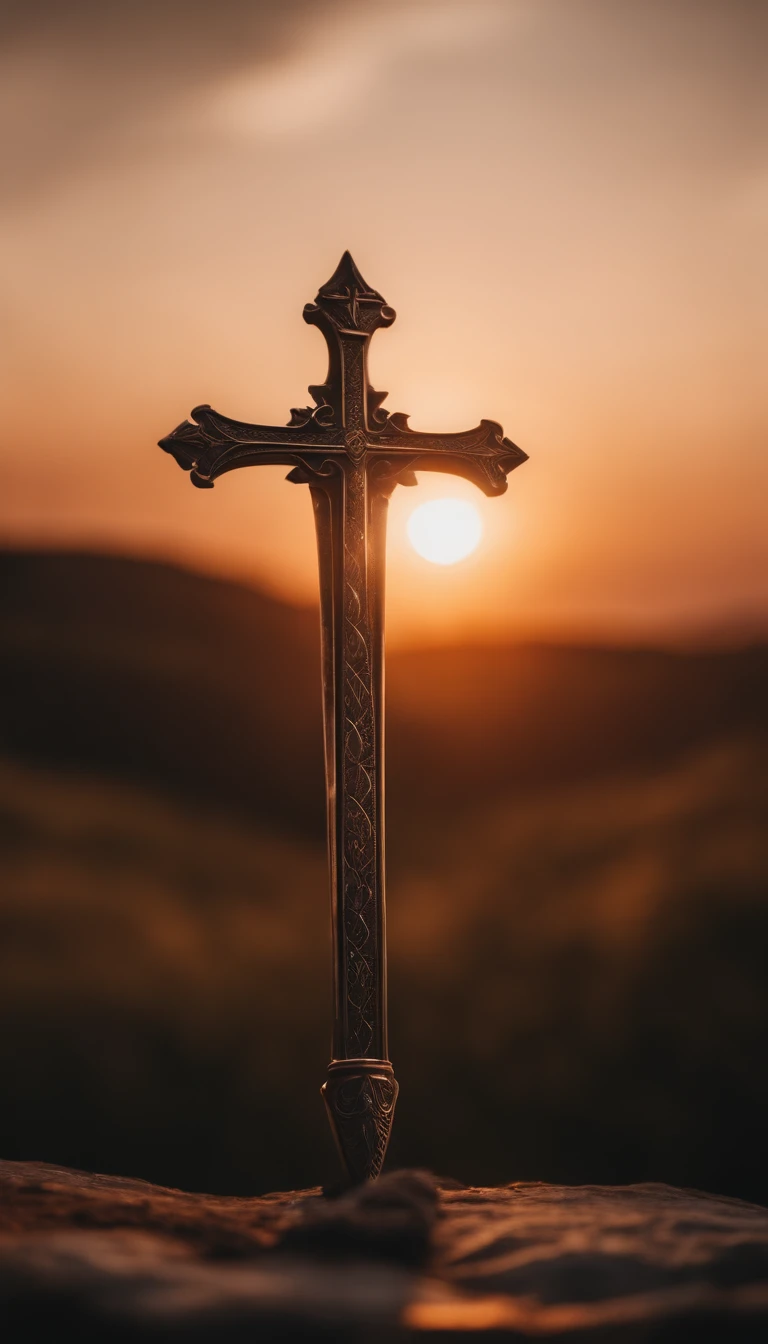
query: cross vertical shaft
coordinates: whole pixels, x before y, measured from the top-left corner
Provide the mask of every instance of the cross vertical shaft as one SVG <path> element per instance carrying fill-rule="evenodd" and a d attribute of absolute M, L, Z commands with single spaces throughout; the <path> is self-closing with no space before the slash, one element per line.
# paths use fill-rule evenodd
<path fill-rule="evenodd" d="M 316 405 L 293 410 L 287 427 L 255 425 L 232 420 L 203 405 L 159 443 L 188 471 L 195 486 L 209 489 L 217 477 L 242 465 L 289 464 L 289 481 L 310 486 L 315 518 L 319 559 L 326 782 L 333 933 L 334 1020 L 331 1061 L 323 1092 L 331 1125 L 347 1175 L 356 1182 L 378 1176 L 386 1152 L 398 1089 L 388 1057 L 384 867 L 384 663 L 383 632 L 386 520 L 389 497 L 396 485 L 416 485 L 415 470 L 436 470 L 461 475 L 492 496 L 505 492 L 507 474 L 527 458 L 494 421 L 484 420 L 472 430 L 442 435 L 411 430 L 407 416 L 381 409 L 387 393 L 374 392 L 367 378 L 367 350 L 373 332 L 394 322 L 395 313 L 363 278 L 347 252 L 334 274 L 304 311 L 305 321 L 320 328 L 329 350 L 326 382 L 309 388 Z"/>
<path fill-rule="evenodd" d="M 334 1002 L 333 1055 L 323 1092 L 331 1125 L 345 1168 L 354 1181 L 378 1174 L 386 1150 L 398 1088 L 387 1055 L 385 902 L 383 832 L 383 565 L 387 496 L 369 488 L 367 466 L 361 462 L 334 474 L 331 488 L 312 485 L 319 555 L 329 856 L 331 881 Z"/>
<path fill-rule="evenodd" d="M 378 1174 L 387 1148 L 398 1088 L 388 1056 L 386 994 L 385 880 L 383 834 L 384 761 L 383 642 L 385 532 L 388 496 L 385 480 L 378 489 L 370 483 L 367 459 L 368 413 L 367 352 L 371 331 L 360 323 L 361 308 L 374 319 L 384 303 L 349 267 L 346 275 L 333 277 L 315 319 L 329 338 L 329 371 L 326 383 L 349 458 L 311 489 L 317 529 L 324 681 L 324 714 L 329 867 L 331 884 L 334 1006 L 332 1057 L 323 1093 L 331 1126 L 346 1173 L 356 1182 Z"/>

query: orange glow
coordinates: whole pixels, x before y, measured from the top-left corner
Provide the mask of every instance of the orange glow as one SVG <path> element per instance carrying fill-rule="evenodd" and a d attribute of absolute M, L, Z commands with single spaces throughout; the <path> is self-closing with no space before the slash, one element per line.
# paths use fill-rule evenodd
<path fill-rule="evenodd" d="M 474 502 L 484 527 L 484 545 L 457 568 L 422 564 L 405 541 L 404 526 L 417 492 L 397 490 L 390 511 L 388 630 L 394 643 L 545 631 L 656 635 L 768 616 L 767 404 L 763 374 L 766 188 L 756 110 L 766 95 L 754 7 L 590 6 L 565 1 L 373 4 L 309 7 L 299 26 L 281 6 L 259 8 L 250 38 L 195 9 L 181 31 L 139 6 L 130 34 L 108 18 L 91 30 L 85 8 L 67 29 L 20 22 L 0 61 L 6 124 L 14 127 L 12 160 L 4 172 L 4 464 L 0 517 L 6 541 L 137 551 L 256 581 L 298 602 L 314 600 L 317 588 L 314 532 L 307 490 L 286 484 L 278 468 L 231 473 L 210 492 L 194 491 L 154 444 L 201 401 L 237 418 L 283 423 L 325 371 L 321 340 L 301 322 L 301 309 L 349 246 L 366 277 L 399 312 L 395 325 L 372 342 L 372 380 L 418 429 L 452 430 L 492 417 L 531 455 L 502 499 L 486 500 L 458 479 L 421 479 L 417 502 L 447 494 Z"/>

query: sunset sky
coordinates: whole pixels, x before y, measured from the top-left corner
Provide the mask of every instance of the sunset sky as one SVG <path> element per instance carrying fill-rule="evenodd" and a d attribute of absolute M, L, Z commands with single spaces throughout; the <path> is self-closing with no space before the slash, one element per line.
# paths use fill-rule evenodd
<path fill-rule="evenodd" d="M 309 496 L 275 467 L 231 473 L 211 491 L 196 491 L 155 443 L 202 401 L 238 418 L 280 424 L 325 372 L 325 346 L 300 315 L 348 247 L 366 278 L 399 312 L 395 326 L 372 341 L 371 378 L 418 429 L 461 429 L 491 417 L 530 455 L 502 499 L 486 500 L 464 482 L 435 475 L 394 498 L 390 523 L 388 629 L 394 642 L 545 632 L 670 638 L 714 627 L 768 627 L 768 260 L 768 5 L 758 0 L 299 0 L 199 3 L 6 2 L 0 70 L 2 121 L 2 480 L 0 525 L 7 544 L 65 544 L 178 559 L 202 569 L 254 580 L 298 602 L 315 599 L 315 545 Z M 419 502 L 442 494 L 476 499 L 486 528 L 481 549 L 457 567 L 430 566 L 406 542 L 407 515 Z"/>

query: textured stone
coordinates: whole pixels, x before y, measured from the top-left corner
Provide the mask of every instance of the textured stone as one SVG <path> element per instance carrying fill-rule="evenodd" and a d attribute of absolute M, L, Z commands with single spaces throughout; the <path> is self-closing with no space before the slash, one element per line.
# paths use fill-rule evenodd
<path fill-rule="evenodd" d="M 168 1340 L 213 1341 L 316 1339 L 376 1341 L 421 1336 L 463 1339 L 493 1335 L 512 1339 L 639 1340 L 763 1340 L 768 1338 L 768 1210 L 745 1202 L 657 1185 L 564 1187 L 525 1183 L 492 1189 L 463 1188 L 418 1172 L 397 1172 L 335 1198 L 314 1190 L 240 1199 L 188 1194 L 129 1179 L 91 1175 L 36 1163 L 0 1163 L 0 1308 L 5 1344 L 59 1338 L 66 1331 L 80 1340 Z"/>

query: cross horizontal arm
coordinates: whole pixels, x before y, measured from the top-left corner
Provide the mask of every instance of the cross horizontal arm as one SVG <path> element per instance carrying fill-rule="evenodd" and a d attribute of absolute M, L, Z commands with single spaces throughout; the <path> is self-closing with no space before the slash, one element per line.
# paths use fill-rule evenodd
<path fill-rule="evenodd" d="M 321 406 L 312 411 L 293 411 L 290 425 L 273 427 L 244 423 L 221 415 L 206 405 L 200 405 L 191 411 L 192 421 L 186 420 L 159 442 L 159 446 L 172 455 L 182 468 L 189 471 L 193 484 L 202 488 L 210 488 L 215 478 L 237 467 L 249 465 L 296 465 L 305 453 L 313 455 L 327 451 L 344 451 L 344 443 L 340 431 L 327 423 L 331 412 L 329 407 Z"/>
<path fill-rule="evenodd" d="M 190 474 L 194 485 L 209 489 L 217 477 L 230 470 L 247 465 L 302 465 L 309 458 L 350 454 L 349 435 L 335 425 L 332 410 L 324 404 L 312 410 L 293 411 L 290 425 L 274 427 L 250 424 L 225 417 L 204 404 L 192 410 L 192 421 L 185 421 L 159 443 Z M 473 429 L 456 433 L 438 434 L 411 430 L 407 416 L 398 412 L 388 417 L 381 428 L 358 431 L 371 464 L 389 460 L 402 471 L 427 470 L 461 475 L 490 495 L 499 495 L 507 489 L 507 474 L 527 459 L 526 453 L 505 436 L 499 423 L 486 419 Z"/>
<path fill-rule="evenodd" d="M 408 454 L 410 468 L 415 471 L 426 470 L 460 475 L 469 480 L 490 496 L 502 494 L 507 490 L 507 474 L 527 459 L 527 454 L 503 434 L 502 426 L 494 421 L 484 419 L 473 429 L 456 433 L 437 434 L 410 430 L 406 414 L 391 414 L 382 430 L 369 435 L 369 451 L 373 454 L 395 455 Z"/>

